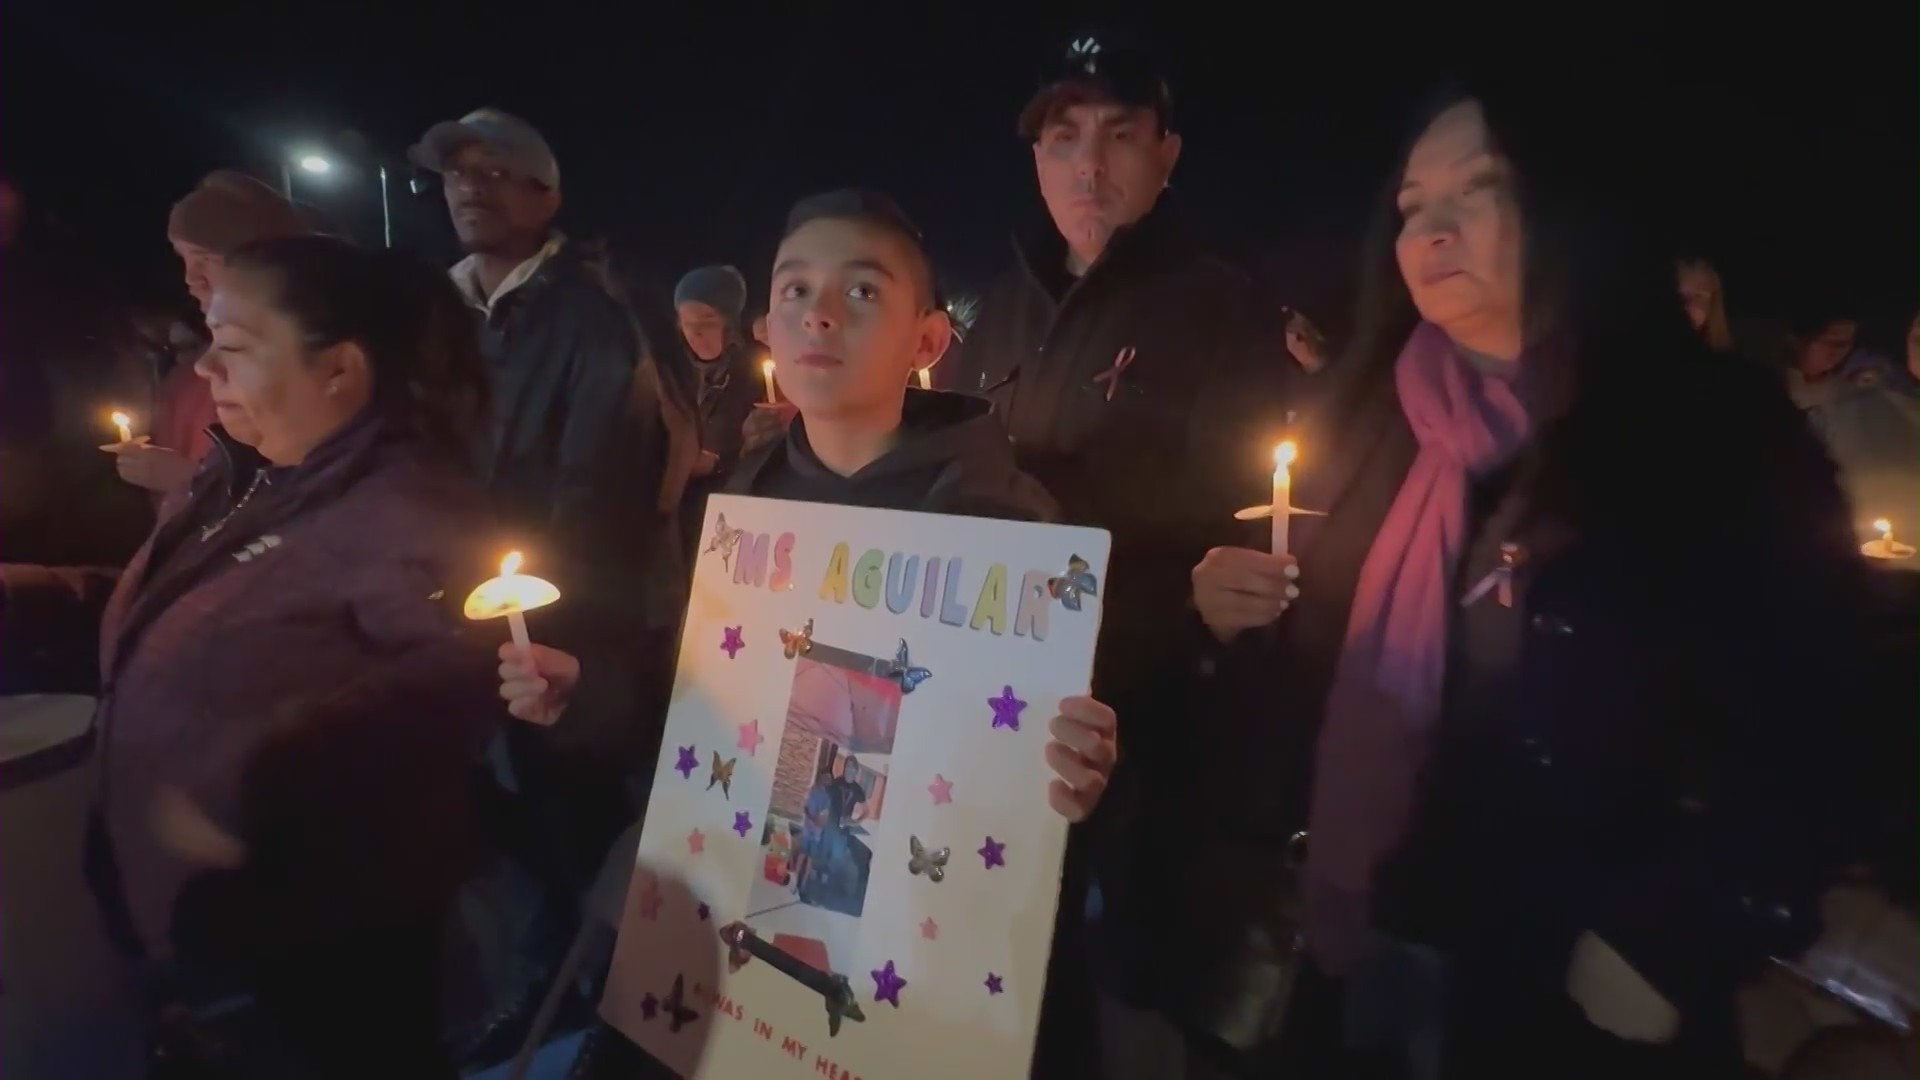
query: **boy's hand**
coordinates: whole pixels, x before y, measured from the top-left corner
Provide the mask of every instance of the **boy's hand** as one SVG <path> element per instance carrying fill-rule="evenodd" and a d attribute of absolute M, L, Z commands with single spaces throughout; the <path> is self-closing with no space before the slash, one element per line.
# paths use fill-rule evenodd
<path fill-rule="evenodd" d="M 505 642 L 499 649 L 500 696 L 507 702 L 509 713 L 519 719 L 544 726 L 554 724 L 565 711 L 578 684 L 581 668 L 577 657 L 537 643 L 524 652 L 512 642 Z"/>
<path fill-rule="evenodd" d="M 1058 715 L 1050 721 L 1049 729 L 1052 739 L 1045 748 L 1046 760 L 1058 777 L 1050 782 L 1048 795 L 1051 808 L 1071 822 L 1078 823 L 1090 816 L 1103 795 L 1117 758 L 1117 721 L 1113 709 L 1089 696 L 1079 695 L 1061 699 Z"/>

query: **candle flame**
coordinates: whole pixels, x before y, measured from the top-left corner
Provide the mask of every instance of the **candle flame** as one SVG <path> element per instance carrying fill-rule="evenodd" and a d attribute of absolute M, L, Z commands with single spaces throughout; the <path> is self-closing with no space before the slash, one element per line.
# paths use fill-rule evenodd
<path fill-rule="evenodd" d="M 775 363 L 770 357 L 761 361 L 761 369 L 765 378 L 772 379 L 775 369 Z"/>
<path fill-rule="evenodd" d="M 1882 518 L 1874 521 L 1873 526 L 1881 535 L 1883 539 L 1890 539 L 1891 535 L 1891 525 L 1889 520 Z"/>
<path fill-rule="evenodd" d="M 1297 455 L 1297 447 L 1293 441 L 1289 440 L 1280 443 L 1275 447 L 1274 458 L 1276 470 L 1286 469 L 1293 463 Z"/>
<path fill-rule="evenodd" d="M 523 564 L 523 555 L 518 551 L 510 551 L 503 559 L 501 563 L 501 576 L 506 577 L 516 575 Z"/>
<path fill-rule="evenodd" d="M 131 417 L 125 412 L 117 410 L 111 413 L 111 422 L 118 427 L 129 427 L 131 424 Z"/>

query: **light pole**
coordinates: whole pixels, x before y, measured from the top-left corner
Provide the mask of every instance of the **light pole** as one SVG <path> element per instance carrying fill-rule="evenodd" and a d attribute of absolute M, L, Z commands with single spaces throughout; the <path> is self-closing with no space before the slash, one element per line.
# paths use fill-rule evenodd
<path fill-rule="evenodd" d="M 333 162 L 323 155 L 315 153 L 305 153 L 294 159 L 283 160 L 282 165 L 284 195 L 291 201 L 293 197 L 291 183 L 291 164 L 297 163 L 302 171 L 315 175 L 324 175 L 332 171 Z M 377 167 L 380 190 L 384 247 L 392 247 L 391 224 L 387 168 L 382 164 Z"/>

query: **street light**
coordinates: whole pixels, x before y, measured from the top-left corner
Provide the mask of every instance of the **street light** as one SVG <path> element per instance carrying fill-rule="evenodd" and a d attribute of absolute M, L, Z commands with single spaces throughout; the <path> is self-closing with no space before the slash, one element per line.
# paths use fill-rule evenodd
<path fill-rule="evenodd" d="M 392 247 L 391 226 L 387 168 L 383 165 L 378 165 L 377 170 L 380 187 L 384 246 Z M 332 172 L 333 162 L 322 154 L 308 153 L 298 157 L 297 164 L 303 171 L 317 176 Z M 292 201 L 291 171 L 289 161 L 282 161 L 283 192 L 288 200 Z"/>

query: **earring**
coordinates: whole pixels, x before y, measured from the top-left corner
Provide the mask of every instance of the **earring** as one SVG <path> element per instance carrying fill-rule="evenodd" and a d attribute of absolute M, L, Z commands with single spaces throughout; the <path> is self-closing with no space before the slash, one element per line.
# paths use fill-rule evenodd
<path fill-rule="evenodd" d="M 337 396 L 339 385 L 337 382 L 330 382 L 326 390 L 327 396 L 332 397 Z"/>

